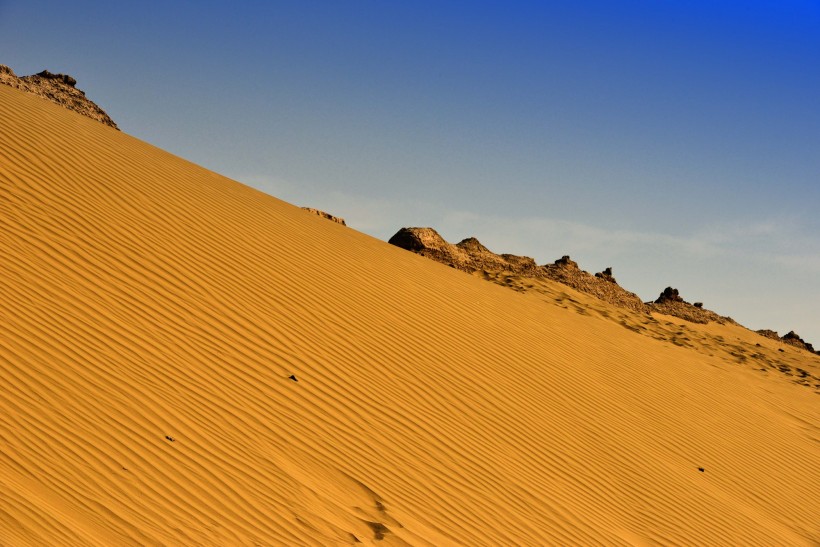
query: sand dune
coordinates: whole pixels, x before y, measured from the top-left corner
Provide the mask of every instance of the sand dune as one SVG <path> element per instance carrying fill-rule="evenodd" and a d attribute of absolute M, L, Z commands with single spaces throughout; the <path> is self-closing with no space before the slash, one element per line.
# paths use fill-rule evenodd
<path fill-rule="evenodd" d="M 820 502 L 817 393 L 783 375 L 764 372 L 732 358 L 729 345 L 753 334 L 734 326 L 692 326 L 691 347 L 675 344 L 659 318 L 655 340 L 601 315 L 620 312 L 581 294 L 571 296 L 586 313 L 534 291 L 522 295 L 391 246 L 212 173 L 119 132 L 20 91 L 0 86 L 0 376 L 0 544 L 324 545 L 362 543 L 429 545 L 811 545 L 820 542 L 817 512 Z M 762 350 L 781 355 L 773 341 Z M 718 350 L 703 350 L 707 338 Z"/>

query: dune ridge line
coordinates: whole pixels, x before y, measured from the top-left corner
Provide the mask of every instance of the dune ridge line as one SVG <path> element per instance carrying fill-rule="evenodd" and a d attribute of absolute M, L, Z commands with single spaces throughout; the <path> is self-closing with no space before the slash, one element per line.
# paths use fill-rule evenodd
<path fill-rule="evenodd" d="M 640 326 L 657 330 L 658 340 L 601 317 L 620 310 L 586 294 L 571 292 L 561 306 L 537 293 L 517 293 L 414 255 L 225 178 L 122 133 L 10 87 L 0 85 L 0 381 L 0 545 L 123 544 L 216 545 L 250 544 L 571 545 L 697 544 L 702 545 L 811 545 L 820 541 L 815 512 L 820 503 L 817 395 L 781 376 L 740 364 L 730 353 L 753 346 L 760 337 L 734 325 L 700 325 L 710 347 L 701 352 L 672 343 L 664 321 Z M 805 353 L 792 348 L 778 358 L 807 368 Z M 759 352 L 778 357 L 777 341 L 763 339 Z"/>

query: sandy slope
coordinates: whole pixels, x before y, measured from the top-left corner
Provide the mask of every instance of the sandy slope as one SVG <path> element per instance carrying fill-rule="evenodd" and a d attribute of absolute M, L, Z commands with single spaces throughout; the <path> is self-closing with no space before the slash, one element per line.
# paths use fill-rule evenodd
<path fill-rule="evenodd" d="M 38 98 L 0 86 L 0 440 L 0 544 L 317 544 L 363 543 L 437 545 L 579 544 L 809 545 L 820 541 L 817 515 L 820 499 L 817 393 L 784 377 L 737 364 L 723 352 L 709 353 L 644 336 L 596 314 L 578 313 L 534 293 L 520 294 L 406 252 L 262 194 Z M 742 336 L 729 330 L 714 336 Z"/>

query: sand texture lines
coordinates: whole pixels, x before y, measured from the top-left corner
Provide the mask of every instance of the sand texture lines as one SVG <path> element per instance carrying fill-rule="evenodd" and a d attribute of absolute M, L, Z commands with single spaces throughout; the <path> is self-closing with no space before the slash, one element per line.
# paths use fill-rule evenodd
<path fill-rule="evenodd" d="M 816 516 L 820 503 L 817 394 L 781 375 L 761 373 L 719 352 L 703 352 L 637 333 L 596 313 L 582 314 L 536 293 L 521 294 L 414 255 L 256 191 L 39 98 L 1 86 L 0 105 L 0 545 L 556 545 L 811 545 L 820 541 Z"/>

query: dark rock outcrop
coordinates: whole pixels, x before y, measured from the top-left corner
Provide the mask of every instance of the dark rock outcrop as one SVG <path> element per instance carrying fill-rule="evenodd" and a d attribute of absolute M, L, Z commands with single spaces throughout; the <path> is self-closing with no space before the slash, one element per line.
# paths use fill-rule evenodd
<path fill-rule="evenodd" d="M 659 304 L 663 304 L 669 302 L 684 302 L 683 298 L 679 296 L 679 292 L 677 289 L 670 287 L 666 287 L 661 293 L 654 303 Z"/>
<path fill-rule="evenodd" d="M 389 243 L 466 272 L 506 272 L 523 277 L 552 279 L 616 305 L 638 311 L 647 311 L 645 306 L 638 296 L 620 287 L 612 277 L 610 268 L 608 278 L 596 277 L 580 269 L 577 263 L 568 256 L 564 256 L 551 264 L 540 266 L 530 257 L 507 254 L 494 254 L 475 238 L 468 238 L 455 245 L 448 243 L 433 228 L 402 228 L 390 239 Z"/>
<path fill-rule="evenodd" d="M 579 269 L 577 262 L 571 260 L 570 255 L 563 255 L 561 258 L 554 261 L 554 265 L 560 267 L 564 267 L 572 269 Z"/>
<path fill-rule="evenodd" d="M 388 240 L 389 244 L 399 247 L 412 252 L 418 253 L 429 248 L 437 249 L 442 247 L 447 243 L 436 231 L 431 228 L 402 228 Z"/>
<path fill-rule="evenodd" d="M 482 244 L 475 237 L 471 237 L 463 240 L 457 244 L 458 247 L 464 250 L 469 253 L 475 254 L 490 253 L 489 249 Z"/>
<path fill-rule="evenodd" d="M 449 266 L 467 272 L 484 271 L 505 271 L 520 275 L 533 275 L 538 267 L 532 258 L 508 254 L 500 255 L 491 252 L 475 238 L 467 238 L 456 244 L 452 244 L 443 239 L 433 228 L 410 227 L 400 229 L 388 242 L 394 245 L 432 259 Z"/>
<path fill-rule="evenodd" d="M 300 207 L 304 210 L 328 220 L 346 226 L 346 223 L 344 219 L 314 208 L 306 207 Z"/>
<path fill-rule="evenodd" d="M 622 288 L 614 278 L 611 266 L 594 275 L 582 270 L 567 254 L 553 263 L 539 266 L 531 257 L 493 253 L 475 238 L 467 238 L 456 244 L 447 243 L 433 228 L 401 228 L 391 239 L 389 243 L 457 269 L 468 272 L 504 272 L 526 278 L 544 278 L 553 280 L 617 306 L 644 313 L 656 312 L 673 316 L 696 323 L 707 323 L 711 321 L 721 323 L 734 322 L 731 318 L 722 316 L 703 308 L 701 302 L 697 306 L 684 301 L 677 289 L 668 286 L 654 302 L 644 303 L 637 295 Z"/>
<path fill-rule="evenodd" d="M 401 229 L 388 240 L 391 244 L 465 272 L 484 272 L 484 278 L 514 289 L 526 292 L 521 283 L 513 281 L 516 275 L 520 278 L 544 278 L 559 282 L 574 289 L 591 295 L 616 306 L 647 314 L 654 312 L 679 318 L 690 322 L 704 324 L 715 322 L 719 324 L 737 324 L 731 317 L 723 316 L 704 308 L 702 302 L 689 303 L 685 301 L 676 288 L 666 287 L 654 302 L 644 302 L 635 294 L 622 288 L 615 280 L 611 266 L 593 275 L 583 270 L 566 254 L 551 264 L 539 265 L 530 257 L 507 254 L 495 254 L 473 237 L 467 238 L 456 244 L 449 243 L 433 228 L 410 227 Z M 813 346 L 792 331 L 781 338 L 774 330 L 758 330 L 761 335 L 820 355 L 820 351 L 815 352 Z"/>
<path fill-rule="evenodd" d="M 798 335 L 792 330 L 781 338 L 783 342 L 808 351 L 814 353 L 815 351 L 812 344 L 809 343 L 804 340 Z"/>
<path fill-rule="evenodd" d="M 85 96 L 84 92 L 76 88 L 77 79 L 65 74 L 55 74 L 46 70 L 34 75 L 19 77 L 8 67 L 0 64 L 0 83 L 40 96 L 73 111 L 98 121 L 113 128 L 118 129 L 113 120 L 96 104 Z"/>
<path fill-rule="evenodd" d="M 767 329 L 764 329 L 760 330 L 755 331 L 762 336 L 775 340 L 780 341 L 780 337 L 777 332 L 772 330 Z"/>
<path fill-rule="evenodd" d="M 499 255 L 511 266 L 511 270 L 526 273 L 534 273 L 538 268 L 538 266 L 533 258 L 525 256 L 506 254 Z"/>
<path fill-rule="evenodd" d="M 75 87 L 77 82 L 75 78 L 65 74 L 54 74 L 47 70 L 43 70 L 35 75 L 45 79 L 50 80 L 54 80 L 62 83 L 70 87 Z"/>
<path fill-rule="evenodd" d="M 782 342 L 801 349 L 820 355 L 820 351 L 816 351 L 811 343 L 808 343 L 793 331 L 790 332 L 781 337 L 779 336 L 777 332 L 769 329 L 762 329 L 755 332 L 767 338 Z"/>
<path fill-rule="evenodd" d="M 729 317 L 721 316 L 714 312 L 704 308 L 701 302 L 694 304 L 686 302 L 680 295 L 678 290 L 671 287 L 667 287 L 661 293 L 657 299 L 653 302 L 646 302 L 651 311 L 673 316 L 683 319 L 690 322 L 704 324 L 711 322 L 716 322 L 720 324 L 731 323 L 736 323 Z"/>
<path fill-rule="evenodd" d="M 612 269 L 611 267 L 607 267 L 604 271 L 596 273 L 595 276 L 596 277 L 609 282 L 617 284 L 617 282 L 613 276 Z"/>
<path fill-rule="evenodd" d="M 571 287 L 576 290 L 589 294 L 617 306 L 644 313 L 648 311 L 646 307 L 637 295 L 619 286 L 611 274 L 612 270 L 608 268 L 599 274 L 593 275 L 581 269 L 578 264 L 566 254 L 553 263 L 542 266 L 545 277 L 559 282 Z"/>

